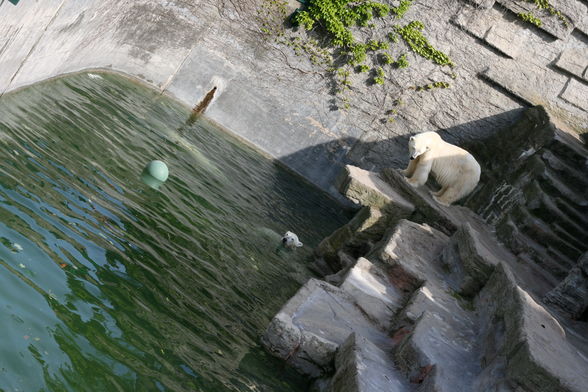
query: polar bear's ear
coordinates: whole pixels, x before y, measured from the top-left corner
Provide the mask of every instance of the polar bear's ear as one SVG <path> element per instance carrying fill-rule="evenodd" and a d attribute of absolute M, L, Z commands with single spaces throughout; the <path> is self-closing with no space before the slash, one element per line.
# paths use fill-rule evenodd
<path fill-rule="evenodd" d="M 302 247 L 303 245 L 303 243 L 299 242 L 297 242 L 296 245 L 296 247 Z"/>
<path fill-rule="evenodd" d="M 409 140 L 412 141 L 414 140 L 414 136 L 411 136 Z"/>

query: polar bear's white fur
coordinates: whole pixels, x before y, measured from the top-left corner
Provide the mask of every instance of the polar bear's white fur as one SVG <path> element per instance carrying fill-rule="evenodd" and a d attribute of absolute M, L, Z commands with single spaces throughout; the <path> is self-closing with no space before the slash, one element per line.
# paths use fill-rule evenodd
<path fill-rule="evenodd" d="M 294 249 L 298 247 L 302 247 L 303 245 L 299 240 L 297 235 L 289 231 L 287 231 L 282 238 L 282 242 L 283 246 L 290 249 Z"/>
<path fill-rule="evenodd" d="M 435 132 L 424 132 L 410 137 L 409 144 L 410 162 L 407 168 L 403 173 L 413 187 L 424 186 L 431 172 L 441 187 L 439 191 L 432 193 L 434 199 L 441 204 L 449 205 L 465 196 L 474 190 L 479 181 L 481 170 L 480 165 L 470 153 L 459 147 L 446 142 Z"/>

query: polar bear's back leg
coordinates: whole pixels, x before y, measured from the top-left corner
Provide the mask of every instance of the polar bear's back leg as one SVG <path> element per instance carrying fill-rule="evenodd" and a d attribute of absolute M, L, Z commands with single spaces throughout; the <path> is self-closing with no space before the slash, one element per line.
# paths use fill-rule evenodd
<path fill-rule="evenodd" d="M 442 186 L 438 191 L 432 192 L 430 193 L 434 196 L 437 197 L 441 197 L 446 190 L 447 190 L 447 186 Z"/>
<path fill-rule="evenodd" d="M 472 192 L 478 184 L 480 176 L 480 168 L 476 161 L 474 165 L 469 171 L 460 176 L 460 180 L 455 183 L 448 186 L 443 193 L 439 192 L 439 195 L 437 195 L 436 200 L 442 204 L 449 205 L 461 199 Z"/>
<path fill-rule="evenodd" d="M 452 186 L 447 188 L 444 192 L 438 195 L 434 195 L 435 200 L 441 204 L 445 205 L 449 205 L 453 203 L 461 198 L 465 195 L 464 189 L 460 189 L 460 187 L 456 186 Z"/>

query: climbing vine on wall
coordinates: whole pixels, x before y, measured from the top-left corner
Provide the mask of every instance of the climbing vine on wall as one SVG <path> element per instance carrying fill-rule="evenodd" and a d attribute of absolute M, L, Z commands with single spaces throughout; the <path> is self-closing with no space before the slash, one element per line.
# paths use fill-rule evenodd
<path fill-rule="evenodd" d="M 280 26 L 273 28 L 269 24 L 262 25 L 262 32 L 277 36 L 276 42 L 290 47 L 296 55 L 308 57 L 313 65 L 322 67 L 331 77 L 335 97 L 341 103 L 336 106 L 350 108 L 349 94 L 353 92 L 352 72 L 368 75 L 366 82 L 373 85 L 383 85 L 389 80 L 395 80 L 389 74 L 395 69 L 407 68 L 409 63 L 405 52 L 395 60 L 389 51 L 401 44 L 400 37 L 413 52 L 437 64 L 453 66 L 451 59 L 446 55 L 432 46 L 425 37 L 423 22 L 413 21 L 403 26 L 394 26 L 391 31 L 382 31 L 375 28 L 383 25 L 375 20 L 389 16 L 400 20 L 409 10 L 413 0 L 401 0 L 396 7 L 370 0 L 310 0 L 305 2 L 306 7 L 299 9 L 286 19 L 306 33 L 301 35 L 306 38 L 283 36 Z M 270 5 L 263 10 L 266 14 L 269 8 L 273 7 L 282 13 L 283 0 L 265 0 Z M 356 37 L 370 37 L 367 40 Z M 377 39 L 378 35 L 385 39 Z M 295 29 L 291 34 L 297 34 Z"/>
<path fill-rule="evenodd" d="M 546 11 L 550 16 L 556 16 L 559 20 L 566 28 L 571 26 L 570 25 L 569 19 L 565 16 L 551 4 L 550 4 L 549 0 L 526 0 L 527 2 L 532 3 L 536 5 L 537 9 Z M 542 21 L 536 16 L 532 13 L 521 13 L 517 14 L 522 20 L 538 26 L 538 27 L 542 25 Z"/>
<path fill-rule="evenodd" d="M 413 21 L 403 27 L 399 26 L 395 26 L 395 30 L 404 40 L 408 44 L 412 51 L 423 57 L 436 63 L 436 64 L 453 66 L 454 64 L 448 56 L 442 52 L 434 48 L 423 35 L 422 32 L 424 25 L 421 21 Z"/>
<path fill-rule="evenodd" d="M 531 13 L 518 13 L 517 16 L 522 20 L 529 23 L 533 24 L 538 27 L 542 26 L 542 21 Z"/>

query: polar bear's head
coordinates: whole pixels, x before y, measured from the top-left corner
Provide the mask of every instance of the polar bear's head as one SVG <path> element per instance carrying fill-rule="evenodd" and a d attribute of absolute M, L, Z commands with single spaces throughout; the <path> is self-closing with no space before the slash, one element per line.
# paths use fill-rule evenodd
<path fill-rule="evenodd" d="M 282 243 L 284 247 L 291 249 L 297 248 L 298 247 L 302 247 L 303 245 L 299 240 L 296 234 L 293 233 L 289 231 L 287 231 L 284 235 L 282 239 Z"/>
<path fill-rule="evenodd" d="M 433 132 L 424 132 L 410 137 L 409 142 L 409 151 L 410 159 L 413 160 L 417 158 L 431 149 L 434 144 L 438 143 L 440 137 L 437 133 Z"/>

